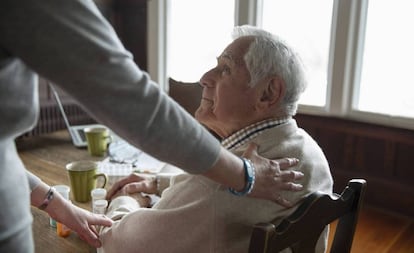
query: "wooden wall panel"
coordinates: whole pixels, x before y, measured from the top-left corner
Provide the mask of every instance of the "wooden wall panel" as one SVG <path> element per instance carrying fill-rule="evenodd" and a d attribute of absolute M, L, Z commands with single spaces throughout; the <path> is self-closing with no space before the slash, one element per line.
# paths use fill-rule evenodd
<path fill-rule="evenodd" d="M 331 167 L 342 167 L 344 163 L 344 158 L 346 153 L 348 152 L 349 148 L 346 144 L 347 140 L 345 135 L 340 132 L 335 130 L 328 129 L 324 131 L 318 131 L 318 135 L 315 135 L 314 137 L 323 150 L 326 156 L 330 158 L 329 163 Z"/>
<path fill-rule="evenodd" d="M 298 125 L 310 133 L 323 149 L 331 168 L 335 183 L 334 187 L 335 191 L 341 191 L 350 178 L 365 178 L 368 184 L 365 203 L 394 212 L 409 216 L 414 217 L 414 131 L 371 124 L 337 118 L 308 115 L 296 115 Z"/>
<path fill-rule="evenodd" d="M 414 162 L 413 164 L 414 156 L 414 145 L 404 144 L 399 144 L 396 149 L 395 168 L 395 176 L 399 178 L 400 180 L 405 182 L 408 183 L 414 184 Z"/>
<path fill-rule="evenodd" d="M 144 70 L 147 70 L 147 4 L 148 0 L 114 0 L 112 5 L 113 15 L 111 19 L 112 24 L 126 49 L 130 51 L 134 56 L 134 60 L 139 67 Z"/>

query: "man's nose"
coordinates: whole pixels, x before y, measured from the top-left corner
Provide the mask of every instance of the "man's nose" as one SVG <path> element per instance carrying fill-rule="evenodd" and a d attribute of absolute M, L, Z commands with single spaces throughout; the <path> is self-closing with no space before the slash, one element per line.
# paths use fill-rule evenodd
<path fill-rule="evenodd" d="M 209 88 L 214 87 L 214 78 L 212 78 L 212 73 L 211 69 L 210 71 L 206 72 L 201 78 L 199 82 L 201 86 L 201 87 L 205 88 Z"/>

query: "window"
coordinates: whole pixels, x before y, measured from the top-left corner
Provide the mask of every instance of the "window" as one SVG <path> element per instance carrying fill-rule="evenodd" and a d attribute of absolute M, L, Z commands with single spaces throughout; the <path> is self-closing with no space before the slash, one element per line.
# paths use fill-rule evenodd
<path fill-rule="evenodd" d="M 205 72 L 215 66 L 217 57 L 231 40 L 230 33 L 234 24 L 234 1 L 224 0 L 195 1 L 193 0 L 173 0 L 170 4 L 170 27 L 168 41 L 168 58 L 167 75 L 172 77 L 177 80 L 192 82 L 198 81 Z"/>
<path fill-rule="evenodd" d="M 414 118 L 414 97 L 412 90 L 414 83 L 413 66 L 412 62 L 414 58 L 414 34 L 412 25 L 414 24 L 414 3 L 409 0 L 397 0 L 393 1 L 381 0 L 369 1 L 365 30 L 365 39 L 362 62 L 362 71 L 359 85 L 358 94 L 355 98 L 355 109 L 358 110 L 397 116 L 410 117 Z"/>
<path fill-rule="evenodd" d="M 410 61 L 414 56 L 414 38 L 411 26 L 414 22 L 414 5 L 411 0 L 349 0 L 345 1 L 335 0 L 315 0 L 311 1 L 291 0 L 212 0 L 206 1 L 184 0 L 155 0 L 148 3 L 167 3 L 165 9 L 157 10 L 159 19 L 165 17 L 162 12 L 168 13 L 169 21 L 164 23 L 167 29 L 149 30 L 153 33 L 170 34 L 166 38 L 160 37 L 154 42 L 150 41 L 150 45 L 162 42 L 168 44 L 166 48 L 168 57 L 162 58 L 154 66 L 161 68 L 166 61 L 167 69 L 164 76 L 170 76 L 179 80 L 192 82 L 196 80 L 215 63 L 215 58 L 230 41 L 230 32 L 234 24 L 249 24 L 259 26 L 282 37 L 298 51 L 307 67 L 309 85 L 300 102 L 299 112 L 349 118 L 381 124 L 414 129 L 414 96 L 410 89 L 414 82 Z M 148 50 L 151 59 L 151 51 L 158 52 L 163 50 Z"/>
<path fill-rule="evenodd" d="M 299 54 L 307 69 L 308 82 L 308 86 L 306 91 L 301 98 L 301 103 L 306 104 L 320 106 L 325 106 L 326 102 L 327 83 L 330 37 L 332 14 L 333 1 L 321 0 L 304 1 L 300 0 L 263 0 L 262 25 L 263 29 L 278 35 L 289 43 Z"/>

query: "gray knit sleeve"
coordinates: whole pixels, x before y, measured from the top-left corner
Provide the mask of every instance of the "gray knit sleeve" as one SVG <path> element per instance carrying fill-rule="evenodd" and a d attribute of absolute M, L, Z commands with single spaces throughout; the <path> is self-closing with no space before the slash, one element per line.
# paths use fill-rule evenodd
<path fill-rule="evenodd" d="M 41 181 L 41 179 L 30 172 L 26 170 L 26 174 L 28 179 L 30 190 L 31 191 L 39 185 Z"/>

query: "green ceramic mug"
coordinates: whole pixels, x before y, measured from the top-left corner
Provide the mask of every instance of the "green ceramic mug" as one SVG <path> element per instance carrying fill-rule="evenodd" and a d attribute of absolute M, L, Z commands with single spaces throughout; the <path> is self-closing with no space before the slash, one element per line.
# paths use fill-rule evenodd
<path fill-rule="evenodd" d="M 80 202 L 87 202 L 91 200 L 91 191 L 96 188 L 98 178 L 102 178 L 102 185 L 99 187 L 103 189 L 108 181 L 108 176 L 104 173 L 97 173 L 98 170 L 97 163 L 92 161 L 76 161 L 78 162 L 73 162 L 66 165 L 66 169 L 67 169 L 71 186 L 73 196 L 75 201 Z"/>
<path fill-rule="evenodd" d="M 104 127 L 91 127 L 89 128 L 85 128 L 84 130 L 87 141 L 87 148 L 90 155 L 95 156 L 104 156 L 106 153 L 108 145 L 111 139 L 108 129 Z"/>

